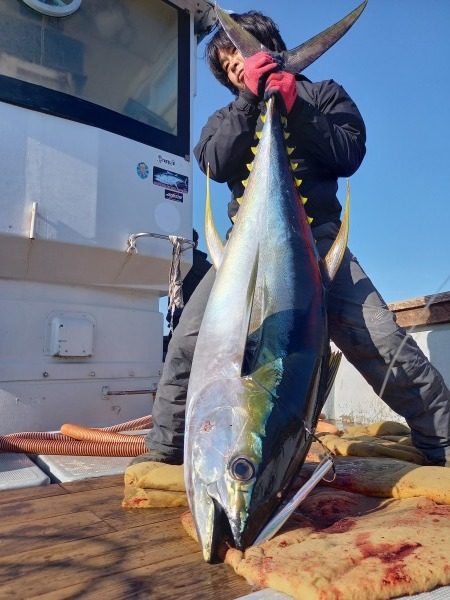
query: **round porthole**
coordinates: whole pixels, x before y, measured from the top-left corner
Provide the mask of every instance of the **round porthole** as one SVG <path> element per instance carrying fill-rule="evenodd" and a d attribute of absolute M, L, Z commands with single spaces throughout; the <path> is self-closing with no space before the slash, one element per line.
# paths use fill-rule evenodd
<path fill-rule="evenodd" d="M 45 15 L 55 17 L 63 17 L 74 13 L 81 6 L 81 0 L 23 0 L 23 2 L 31 8 Z"/>

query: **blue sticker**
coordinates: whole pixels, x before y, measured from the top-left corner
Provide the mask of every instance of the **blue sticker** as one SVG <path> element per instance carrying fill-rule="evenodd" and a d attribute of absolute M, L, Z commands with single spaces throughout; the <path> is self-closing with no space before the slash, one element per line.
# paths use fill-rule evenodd
<path fill-rule="evenodd" d="M 165 198 L 171 200 L 172 200 L 179 202 L 183 202 L 183 194 L 181 193 L 166 189 L 165 192 Z"/>
<path fill-rule="evenodd" d="M 177 173 L 154 166 L 153 169 L 153 183 L 155 184 L 177 192 L 181 192 L 188 193 L 188 177 Z"/>
<path fill-rule="evenodd" d="M 149 175 L 149 170 L 148 165 L 144 162 L 139 162 L 136 168 L 137 175 L 142 179 L 146 179 Z"/>

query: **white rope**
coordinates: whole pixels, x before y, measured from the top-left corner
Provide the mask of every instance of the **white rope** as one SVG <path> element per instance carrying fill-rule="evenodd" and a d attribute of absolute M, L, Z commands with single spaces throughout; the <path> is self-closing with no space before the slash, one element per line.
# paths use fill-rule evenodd
<path fill-rule="evenodd" d="M 169 278 L 168 300 L 169 304 L 168 306 L 171 317 L 170 326 L 171 331 L 173 331 L 173 319 L 174 313 L 177 308 L 182 309 L 184 306 L 182 288 L 182 281 L 180 264 L 183 247 L 184 238 L 176 236 L 168 236 L 173 246 L 172 253 L 172 259 Z"/>

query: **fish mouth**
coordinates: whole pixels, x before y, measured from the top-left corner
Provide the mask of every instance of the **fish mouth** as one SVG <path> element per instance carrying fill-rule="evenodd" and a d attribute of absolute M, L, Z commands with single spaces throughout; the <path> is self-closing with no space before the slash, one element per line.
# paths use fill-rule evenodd
<path fill-rule="evenodd" d="M 221 500 L 218 482 L 208 485 L 208 494 L 211 505 L 211 534 L 206 555 L 204 550 L 204 557 L 207 562 L 223 562 L 227 548 L 233 547 L 242 551 L 248 546 L 248 537 L 245 526 L 247 521 L 248 515 L 244 516 L 237 511 L 231 511 L 225 508 L 226 505 Z"/>
<path fill-rule="evenodd" d="M 213 505 L 213 519 L 211 539 L 209 544 L 203 547 L 203 557 L 206 562 L 214 564 L 224 562 L 226 552 L 231 547 L 235 546 L 235 539 L 226 513 L 224 509 L 216 499 L 210 498 Z"/>

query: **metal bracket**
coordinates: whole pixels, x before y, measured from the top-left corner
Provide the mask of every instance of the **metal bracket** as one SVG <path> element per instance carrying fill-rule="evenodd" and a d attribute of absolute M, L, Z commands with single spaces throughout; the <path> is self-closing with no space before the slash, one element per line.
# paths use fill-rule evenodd
<path fill-rule="evenodd" d="M 122 390 L 110 390 L 109 386 L 102 386 L 102 395 L 105 400 L 112 396 L 137 395 L 142 395 L 149 394 L 154 396 L 157 391 L 157 387 L 146 389 Z"/>
<path fill-rule="evenodd" d="M 156 233 L 146 232 L 140 232 L 142 233 L 129 234 L 131 235 L 128 237 L 126 254 L 137 254 L 138 252 L 136 245 L 137 239 L 143 237 L 151 237 L 168 241 L 172 241 L 172 238 L 175 238 L 181 241 L 182 247 L 182 252 L 190 248 L 195 248 L 195 242 L 186 238 L 179 236 L 170 236 Z"/>

